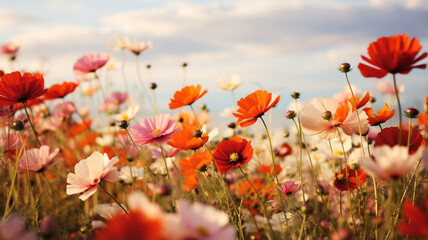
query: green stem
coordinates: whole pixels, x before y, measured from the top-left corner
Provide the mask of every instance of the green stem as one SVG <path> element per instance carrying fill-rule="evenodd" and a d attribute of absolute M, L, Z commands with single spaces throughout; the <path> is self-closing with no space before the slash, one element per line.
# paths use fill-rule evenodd
<path fill-rule="evenodd" d="M 275 163 L 275 158 L 272 143 L 270 135 L 266 124 L 262 117 L 260 117 L 261 120 L 265 128 L 267 135 L 268 140 L 269 142 L 271 154 L 272 160 L 272 162 L 275 178 L 278 186 L 280 186 L 280 183 L 277 174 Z"/>
<path fill-rule="evenodd" d="M 155 115 L 157 115 L 157 113 L 156 108 L 155 108 L 151 98 L 148 93 L 148 91 L 147 91 L 141 76 L 139 65 L 139 55 L 136 55 L 136 64 L 137 76 L 140 83 L 142 87 L 144 94 L 147 98 L 149 102 L 149 103 L 152 107 Z"/>
<path fill-rule="evenodd" d="M 409 152 L 410 150 L 410 144 L 412 129 L 412 118 L 409 118 L 409 129 L 407 143 L 407 148 Z"/>
<path fill-rule="evenodd" d="M 22 103 L 24 107 L 23 107 L 27 117 L 31 126 L 33 132 L 36 138 L 37 142 L 40 148 L 41 144 L 40 141 L 39 141 L 37 132 L 36 131 L 33 123 L 30 116 L 29 115 L 29 114 L 27 110 L 26 103 L 24 102 Z M 24 146 L 24 141 L 23 144 Z"/>
<path fill-rule="evenodd" d="M 193 107 L 192 104 L 189 104 L 190 107 L 193 113 L 199 128 L 203 127 L 202 126 L 201 123 L 200 123 L 197 115 L 196 112 Z"/>
<path fill-rule="evenodd" d="M 22 154 L 22 152 L 24 148 L 22 147 L 19 153 L 16 150 L 16 155 L 15 168 L 13 174 L 12 180 L 11 181 L 11 185 L 8 194 L 5 209 L 5 211 L 3 215 L 3 220 L 4 218 L 5 220 L 9 213 L 9 207 L 12 194 L 12 191 L 15 190 L 15 179 L 17 179 L 18 172 L 19 168 L 19 159 L 21 158 Z"/>
<path fill-rule="evenodd" d="M 304 214 L 303 219 L 300 230 L 299 237 L 298 239 L 301 240 L 303 235 L 304 225 L 306 221 L 306 214 Z"/>
<path fill-rule="evenodd" d="M 306 203 L 304 189 L 302 165 L 302 150 L 303 152 L 302 145 L 302 137 L 301 128 L 300 130 L 295 120 L 293 119 L 292 119 L 294 123 L 296 128 L 299 135 L 299 171 L 301 183 L 301 189 L 304 203 L 305 201 Z"/>
<path fill-rule="evenodd" d="M 393 81 L 395 93 L 398 106 L 399 125 L 399 131 L 398 140 L 398 144 L 401 145 L 402 135 L 402 113 L 401 104 L 400 102 L 398 90 L 396 82 L 396 78 L 395 74 L 391 74 L 393 75 Z"/>
<path fill-rule="evenodd" d="M 128 213 L 122 205 L 109 193 L 101 183 L 100 181 L 99 183 L 97 184 L 101 186 L 101 187 L 108 196 L 117 203 L 120 208 L 128 215 L 129 215 Z"/>

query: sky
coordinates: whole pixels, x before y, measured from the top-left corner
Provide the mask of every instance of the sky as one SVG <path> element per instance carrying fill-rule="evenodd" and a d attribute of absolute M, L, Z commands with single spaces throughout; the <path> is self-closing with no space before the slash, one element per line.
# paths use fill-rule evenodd
<path fill-rule="evenodd" d="M 382 102 L 383 98 L 372 91 L 379 79 L 363 78 L 356 67 L 361 60 L 361 55 L 366 55 L 368 45 L 379 37 L 405 33 L 420 40 L 424 51 L 428 51 L 428 0 L 422 0 L 259 0 L 182 1 L 164 0 L 125 0 L 121 1 L 105 0 L 80 1 L 64 0 L 17 0 L 0 2 L 0 43 L 18 39 L 22 46 L 13 69 L 30 70 L 43 63 L 42 70 L 45 74 L 46 85 L 76 80 L 72 68 L 76 60 L 86 54 L 108 52 L 116 63 L 121 63 L 121 53 L 108 47 L 115 42 L 114 35 L 125 36 L 138 41 L 152 41 L 153 47 L 140 55 L 140 67 L 146 82 L 147 78 L 146 64 L 151 64 L 151 80 L 158 84 L 157 98 L 161 112 L 177 113 L 168 109 L 167 105 L 174 92 L 182 87 L 182 62 L 187 62 L 187 84 L 200 84 L 210 92 L 197 103 L 205 103 L 214 115 L 233 104 L 230 94 L 218 91 L 215 82 L 219 77 L 240 74 L 243 84 L 236 92 L 236 97 L 241 98 L 258 89 L 262 89 L 281 95 L 281 102 L 275 110 L 275 118 L 282 118 L 291 102 L 290 93 L 297 90 L 302 93 L 301 102 L 316 97 L 330 97 L 346 86 L 345 76 L 336 69 L 343 62 L 349 62 L 355 69 L 349 73 L 350 81 L 364 91 L 370 91 Z M 428 71 L 415 69 L 408 75 L 398 75 L 398 83 L 406 85 L 402 97 L 403 105 L 421 107 L 423 96 L 428 94 Z M 135 56 L 126 53 L 124 65 L 127 78 L 137 101 L 141 98 L 136 72 Z M 107 75 L 111 89 L 120 90 L 124 88 L 120 71 L 109 71 Z M 11 67 L 5 56 L 0 56 L 0 68 L 10 71 Z"/>

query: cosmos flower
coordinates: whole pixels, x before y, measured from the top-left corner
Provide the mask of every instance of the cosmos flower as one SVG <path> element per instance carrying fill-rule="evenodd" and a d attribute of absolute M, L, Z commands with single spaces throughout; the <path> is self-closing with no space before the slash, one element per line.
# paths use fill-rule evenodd
<path fill-rule="evenodd" d="M 139 55 L 143 52 L 150 48 L 152 48 L 152 42 L 148 41 L 149 42 L 139 42 L 135 40 L 134 41 L 130 41 L 128 38 L 124 38 L 124 45 L 125 49 L 126 49 L 138 56 Z"/>
<path fill-rule="evenodd" d="M 91 196 L 97 191 L 97 184 L 104 180 L 111 182 L 116 182 L 119 178 L 119 174 L 117 170 L 113 165 L 119 160 L 116 156 L 110 160 L 106 154 L 102 154 L 99 152 L 94 152 L 87 158 L 82 160 L 75 165 L 75 173 L 69 173 L 67 179 L 67 183 L 70 185 L 67 185 L 66 190 L 67 195 L 70 195 L 80 193 L 84 193 L 78 198 L 83 201 L 87 200 Z"/>
<path fill-rule="evenodd" d="M 123 182 L 128 183 L 128 184 L 133 182 L 133 178 L 136 180 L 142 180 L 144 177 L 144 168 L 132 167 L 126 166 L 121 168 L 119 173 L 120 175 L 119 177 Z M 132 172 L 132 177 L 131 174 L 131 170 Z"/>
<path fill-rule="evenodd" d="M 200 137 L 196 136 L 193 134 L 198 128 L 194 126 L 186 126 L 179 130 L 173 134 L 171 140 L 166 143 L 172 147 L 180 149 L 185 151 L 188 150 L 194 150 L 204 146 L 205 143 L 208 142 L 209 138 L 208 134 L 204 133 L 202 133 Z"/>
<path fill-rule="evenodd" d="M 27 150 L 26 156 L 23 154 L 20 160 L 19 166 L 19 170 L 21 174 L 27 171 L 27 157 L 28 159 L 28 170 L 32 172 L 39 172 L 43 171 L 48 167 L 53 165 L 59 163 L 59 161 L 53 162 L 52 161 L 56 156 L 59 152 L 59 149 L 57 148 L 52 152 L 50 154 L 49 150 L 49 146 L 43 145 L 39 148 L 34 148 Z"/>
<path fill-rule="evenodd" d="M 422 209 L 417 206 L 410 201 L 406 201 L 403 205 L 403 220 L 397 224 L 398 231 L 402 234 L 407 235 L 414 237 L 417 237 L 423 239 L 428 239 L 428 198 L 426 198 L 424 202 L 424 209 Z"/>
<path fill-rule="evenodd" d="M 371 157 L 363 157 L 359 159 L 359 164 L 365 171 L 385 180 L 393 179 L 397 179 L 405 175 L 413 170 L 416 166 L 418 162 L 421 158 L 423 149 L 422 147 L 415 153 L 410 155 L 408 151 L 406 146 L 396 145 L 392 147 L 387 145 L 382 145 L 376 147 L 371 151 L 372 155 Z"/>
<path fill-rule="evenodd" d="M 248 141 L 238 136 L 237 136 L 228 140 L 224 140 L 218 144 L 215 151 L 213 155 L 216 162 L 215 166 L 220 173 L 223 174 L 236 167 L 243 166 L 249 161 L 250 161 L 253 155 L 253 149 L 251 145 L 251 141 Z"/>
<path fill-rule="evenodd" d="M 144 146 L 148 146 L 152 144 L 161 144 L 165 143 L 170 140 L 172 136 L 177 130 L 175 121 L 171 120 L 169 114 L 161 114 L 163 115 L 158 115 L 154 117 L 150 118 L 143 119 L 140 124 L 137 123 L 132 125 L 129 130 L 129 132 L 136 144 Z"/>
<path fill-rule="evenodd" d="M 44 97 L 45 100 L 50 100 L 59 98 L 63 98 L 67 95 L 73 92 L 77 88 L 78 84 L 73 82 L 64 82 L 61 84 L 55 84 L 50 87 L 47 89 L 45 94 Z"/>
<path fill-rule="evenodd" d="M 30 100 L 33 100 L 45 94 L 44 84 L 44 80 L 43 75 L 37 73 L 33 75 L 30 73 L 25 73 L 21 76 L 20 72 L 16 71 L 2 76 L 0 82 L 0 105 L 12 105 L 18 103 L 25 103 Z"/>
<path fill-rule="evenodd" d="M 334 185 L 338 190 L 343 191 L 347 191 L 356 189 L 360 186 L 366 181 L 367 175 L 364 171 L 360 168 L 356 170 L 352 169 L 348 166 L 346 166 L 341 172 L 335 173 L 334 184 Z"/>
<path fill-rule="evenodd" d="M 381 78 L 390 73 L 394 74 L 398 73 L 403 74 L 407 74 L 414 68 L 426 69 L 426 64 L 415 65 L 415 64 L 428 56 L 426 52 L 417 57 L 422 47 L 417 38 L 410 39 L 406 33 L 398 35 L 378 38 L 377 41 L 371 43 L 367 49 L 369 57 L 361 56 L 363 60 L 371 65 L 367 65 L 361 62 L 358 66 L 361 73 L 364 77 L 372 77 Z"/>
<path fill-rule="evenodd" d="M 395 108 L 391 111 L 390 112 L 389 107 L 385 102 L 385 104 L 381 110 L 377 111 L 377 114 L 374 114 L 372 108 L 364 108 L 363 111 L 365 111 L 368 117 L 368 121 L 371 126 L 377 126 L 385 122 L 394 116 L 395 112 Z"/>
<path fill-rule="evenodd" d="M 202 171 L 206 170 L 206 167 L 212 162 L 212 158 L 209 152 L 200 152 L 191 155 L 187 158 L 181 158 L 179 161 L 179 166 L 180 164 L 182 174 L 185 176 L 185 181 L 184 185 L 185 189 L 187 192 L 191 190 L 196 187 L 197 183 L 197 176 L 196 178 L 197 171 Z"/>
<path fill-rule="evenodd" d="M 169 108 L 172 109 L 176 109 L 187 105 L 191 105 L 192 104 L 203 96 L 207 93 L 207 90 L 203 90 L 201 93 L 201 85 L 193 86 L 186 86 L 184 87 L 180 90 L 175 92 L 173 98 L 170 99 Z"/>
<path fill-rule="evenodd" d="M 287 181 L 282 184 L 282 185 L 277 187 L 278 190 L 282 193 L 288 196 L 289 196 L 296 193 L 301 190 L 301 185 L 299 184 L 295 184 L 295 182 L 293 181 Z"/>
<path fill-rule="evenodd" d="M 232 91 L 239 87 L 241 84 L 241 78 L 239 75 L 235 74 L 230 77 L 222 77 L 218 78 L 216 82 L 219 89 L 223 91 Z"/>
<path fill-rule="evenodd" d="M 406 146 L 407 148 L 407 144 L 408 138 L 407 138 L 409 131 L 406 129 L 402 129 L 402 136 L 406 137 L 402 137 L 401 144 L 398 144 L 398 139 L 399 131 L 398 127 L 388 127 L 390 128 L 385 128 L 380 132 L 377 135 L 374 146 L 376 147 L 384 145 L 389 145 L 387 146 L 393 147 L 397 145 Z M 418 150 L 420 146 L 425 144 L 425 142 L 421 134 L 417 129 L 413 128 L 411 134 L 410 142 L 409 147 L 409 154 L 413 154 L 414 153 Z"/>
<path fill-rule="evenodd" d="M 339 106 L 337 102 L 331 99 L 325 99 L 315 98 L 304 104 L 301 113 L 301 122 L 303 130 L 306 134 L 313 135 L 318 135 L 322 138 L 329 139 L 339 137 L 338 128 L 339 126 L 345 133 L 349 135 L 353 132 L 359 133 L 359 125 L 357 115 L 356 116 L 357 111 L 351 111 L 351 104 L 347 101 Z M 364 135 L 368 130 L 368 123 L 366 113 L 362 111 L 358 111 L 361 124 L 361 130 Z"/>
<path fill-rule="evenodd" d="M 20 47 L 20 46 L 19 42 L 15 41 L 11 41 L 6 43 L 2 45 L 1 45 L 0 49 L 2 54 L 9 55 L 16 55 Z"/>
<path fill-rule="evenodd" d="M 275 156 L 279 157 L 280 158 L 285 158 L 287 156 L 292 154 L 292 149 L 290 145 L 288 143 L 284 142 L 283 144 L 279 146 L 274 149 Z"/>
<path fill-rule="evenodd" d="M 279 102 L 281 96 L 279 96 L 272 100 L 272 93 L 268 93 L 267 91 L 262 90 L 258 90 L 241 99 L 237 103 L 239 108 L 236 113 L 233 113 L 234 116 L 238 118 L 235 124 L 242 127 L 246 127 L 251 125 L 255 123 L 258 118 L 262 116 Z"/>
<path fill-rule="evenodd" d="M 95 72 L 97 70 L 105 65 L 109 60 L 111 56 L 107 53 L 94 53 L 92 54 L 88 54 L 78 59 L 74 65 L 73 68 L 75 75 L 80 76 L 86 75 L 86 74 Z"/>

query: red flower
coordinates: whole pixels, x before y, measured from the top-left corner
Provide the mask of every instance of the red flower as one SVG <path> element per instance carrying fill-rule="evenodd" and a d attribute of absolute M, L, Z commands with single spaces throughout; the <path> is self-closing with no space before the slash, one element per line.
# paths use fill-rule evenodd
<path fill-rule="evenodd" d="M 143 239 L 160 240 L 167 239 L 163 235 L 163 224 L 161 219 L 155 218 L 150 218 L 142 213 L 138 211 L 130 211 L 129 215 L 119 214 L 116 215 L 106 223 L 106 226 L 101 229 L 96 235 L 95 239 L 104 240 L 131 239 Z"/>
<path fill-rule="evenodd" d="M 225 140 L 219 143 L 213 155 L 216 161 L 215 167 L 219 170 L 221 174 L 223 174 L 232 169 L 236 167 L 245 165 L 252 158 L 253 154 L 253 149 L 251 145 L 251 142 L 241 138 L 241 137 L 236 136 L 228 140 Z"/>
<path fill-rule="evenodd" d="M 375 143 L 374 145 L 375 147 L 383 145 L 388 145 L 392 147 L 396 145 L 398 145 L 398 137 L 399 131 L 398 127 L 391 127 L 383 129 L 380 133 L 379 132 L 375 139 Z M 412 154 L 416 152 L 420 146 L 425 144 L 425 142 L 422 136 L 418 130 L 414 128 L 412 130 L 409 149 L 409 154 Z M 408 136 L 407 138 L 409 131 L 406 129 L 402 129 L 402 138 L 401 145 L 403 146 L 407 146 L 407 142 Z"/>
<path fill-rule="evenodd" d="M 292 150 L 291 146 L 287 143 L 285 142 L 280 146 L 276 148 L 275 149 L 274 151 L 276 156 L 280 158 L 285 158 L 287 156 L 292 154 Z"/>
<path fill-rule="evenodd" d="M 71 82 L 64 82 L 61 84 L 55 84 L 48 88 L 44 96 L 45 101 L 46 100 L 50 100 L 59 98 L 63 98 L 67 95 L 71 93 L 75 90 L 78 85 L 77 83 Z"/>
<path fill-rule="evenodd" d="M 343 191 L 353 190 L 356 189 L 360 186 L 366 181 L 367 175 L 362 169 L 353 170 L 348 166 L 347 166 L 340 172 L 335 174 L 334 185 L 338 190 Z M 346 178 L 347 180 L 348 178 L 348 184 L 347 182 Z M 349 183 L 349 188 L 348 186 Z"/>
<path fill-rule="evenodd" d="M 374 66 L 374 67 L 361 63 L 357 66 L 364 77 L 371 77 L 382 78 L 388 73 L 397 74 L 395 73 L 407 74 L 414 68 L 418 68 L 425 69 L 427 64 L 413 65 L 428 56 L 427 51 L 418 57 L 417 56 L 422 47 L 417 38 L 410 39 L 406 34 L 398 35 L 378 38 L 377 41 L 371 43 L 367 49 L 369 57 L 361 56 L 363 60 Z"/>
<path fill-rule="evenodd" d="M 265 112 L 269 111 L 269 110 L 279 102 L 280 96 L 276 97 L 272 102 L 272 93 L 268 93 L 267 91 L 262 90 L 258 90 L 243 98 L 240 99 L 237 104 L 239 107 L 237 113 L 233 113 L 234 116 L 238 118 L 236 125 L 240 125 L 242 127 L 246 127 L 251 125 L 255 123 L 259 117 L 263 116 Z"/>
<path fill-rule="evenodd" d="M 201 85 L 193 86 L 194 85 L 190 86 L 186 86 L 184 87 L 180 90 L 175 92 L 174 97 L 170 99 L 169 108 L 171 109 L 175 109 L 188 105 L 190 105 L 199 99 L 207 93 L 207 89 L 201 92 Z"/>
<path fill-rule="evenodd" d="M 18 103 L 26 103 L 27 101 L 35 99 L 41 96 L 45 93 L 44 86 L 44 79 L 42 74 L 37 74 L 25 73 L 21 76 L 21 72 L 12 72 L 1 77 L 0 84 L 0 105 L 12 105 Z"/>
<path fill-rule="evenodd" d="M 110 54 L 106 53 L 98 54 L 99 53 L 95 53 L 93 54 L 89 54 L 84 56 L 77 60 L 78 61 L 74 64 L 73 68 L 75 75 L 80 76 L 84 75 L 88 73 L 94 72 L 105 65 L 109 60 L 110 58 Z"/>
<path fill-rule="evenodd" d="M 364 108 L 363 111 L 365 111 L 368 117 L 367 119 L 370 125 L 373 126 L 377 126 L 385 122 L 394 116 L 395 112 L 395 108 L 391 111 L 389 111 L 389 108 L 387 104 L 385 102 L 385 104 L 381 110 L 376 112 L 378 113 L 376 114 L 374 114 L 372 108 Z"/>
<path fill-rule="evenodd" d="M 404 220 L 399 223 L 397 227 L 399 232 L 403 234 L 415 237 L 423 237 L 424 239 L 428 239 L 428 197 L 424 203 L 425 211 L 419 208 L 413 204 L 409 201 L 406 201 L 403 206 L 403 212 Z"/>

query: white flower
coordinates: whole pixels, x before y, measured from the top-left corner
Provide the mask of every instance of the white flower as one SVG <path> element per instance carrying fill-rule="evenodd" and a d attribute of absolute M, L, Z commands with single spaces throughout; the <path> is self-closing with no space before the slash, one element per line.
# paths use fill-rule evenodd
<path fill-rule="evenodd" d="M 121 113 L 112 115 L 111 117 L 112 121 L 118 121 L 125 120 L 129 121 L 134 118 L 137 113 L 139 110 L 139 106 L 134 104 L 130 104 L 129 107 L 122 111 Z"/>
<path fill-rule="evenodd" d="M 217 79 L 217 86 L 220 90 L 225 91 L 232 91 L 239 87 L 241 83 L 241 78 L 239 75 L 235 74 L 230 77 L 232 78 L 226 77 L 224 77 L 224 76 Z"/>
<path fill-rule="evenodd" d="M 422 155 L 423 148 L 419 148 L 418 151 L 413 154 L 409 155 L 407 147 L 399 145 L 392 147 L 385 145 L 373 148 L 375 149 L 372 152 L 372 157 L 363 157 L 359 159 L 360 167 L 365 170 L 365 171 L 383 179 L 386 180 L 393 178 L 398 178 L 405 175 L 415 168 Z"/>
<path fill-rule="evenodd" d="M 99 215 L 101 217 L 106 220 L 110 220 L 111 219 L 117 214 L 120 214 L 124 211 L 115 203 L 113 204 L 98 204 L 95 208 L 95 213 Z M 99 220 L 93 220 L 91 223 L 91 224 L 93 228 L 97 228 L 104 227 L 105 225 L 105 223 L 103 221 Z"/>
<path fill-rule="evenodd" d="M 131 178 L 133 178 L 136 180 L 140 180 L 144 178 L 144 170 L 143 168 L 133 167 L 125 166 L 127 167 L 122 167 L 120 170 L 120 174 L 119 178 L 126 183 L 132 183 L 133 179 Z M 131 174 L 131 170 L 132 172 L 132 177 Z"/>

